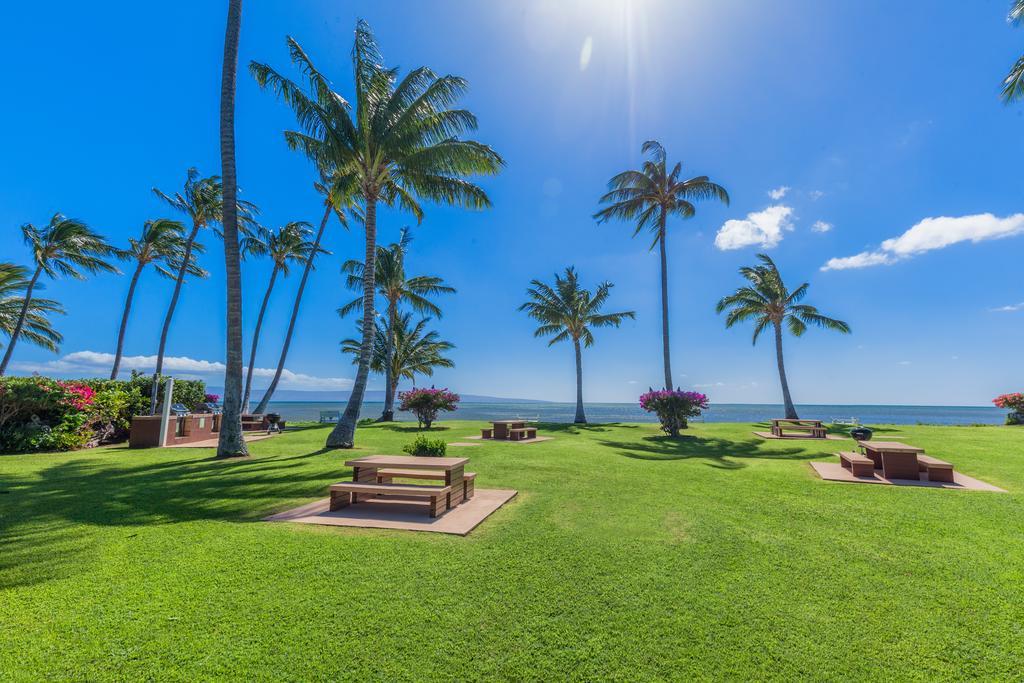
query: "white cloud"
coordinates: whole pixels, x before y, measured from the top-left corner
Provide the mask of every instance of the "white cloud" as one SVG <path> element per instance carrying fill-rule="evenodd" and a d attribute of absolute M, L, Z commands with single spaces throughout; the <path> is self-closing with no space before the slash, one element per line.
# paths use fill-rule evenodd
<path fill-rule="evenodd" d="M 828 232 L 832 230 L 834 226 L 830 223 L 820 220 L 813 222 L 811 229 L 812 231 L 818 233 L 824 233 Z"/>
<path fill-rule="evenodd" d="M 59 375 L 109 373 L 114 359 L 114 354 L 90 351 L 80 351 L 67 354 L 56 360 L 39 363 L 14 363 L 13 368 L 25 372 L 36 372 Z M 201 360 L 184 357 L 165 356 L 163 370 L 165 374 L 177 375 L 184 378 L 195 377 L 221 379 L 226 366 L 218 361 Z M 353 382 L 350 378 L 319 377 L 294 372 L 285 368 L 282 372 L 278 387 L 282 388 L 315 390 L 343 390 L 351 388 Z M 136 370 L 150 373 L 155 369 L 156 355 L 150 356 L 123 356 L 121 364 L 122 371 Z M 276 368 L 257 368 L 253 372 L 254 377 L 269 379 L 275 374 Z"/>
<path fill-rule="evenodd" d="M 793 208 L 782 205 L 775 205 L 758 212 L 749 213 L 745 219 L 732 219 L 725 222 L 717 232 L 714 245 L 721 250 L 731 250 L 759 244 L 762 248 L 774 248 L 783 238 L 784 232 L 793 230 L 792 216 Z"/>
<path fill-rule="evenodd" d="M 768 196 L 774 201 L 778 201 L 785 197 L 791 188 L 788 186 L 782 186 L 768 191 Z"/>
<path fill-rule="evenodd" d="M 1024 302 L 1020 302 L 1022 303 L 1008 305 L 990 309 L 991 312 L 1013 312 L 1020 311 L 1024 310 Z"/>
<path fill-rule="evenodd" d="M 724 382 L 718 381 L 719 382 L 701 383 L 693 384 L 694 388 L 708 388 L 723 387 L 727 385 Z"/>
<path fill-rule="evenodd" d="M 593 40 L 591 36 L 587 36 L 581 48 L 579 60 L 579 67 L 581 71 L 585 71 L 589 65 L 592 56 L 593 44 Z"/>
<path fill-rule="evenodd" d="M 808 196 L 813 200 L 811 201 L 816 201 L 822 197 L 825 193 L 819 190 L 813 190 L 808 193 Z"/>
<path fill-rule="evenodd" d="M 939 249 L 962 242 L 978 242 L 1024 234 L 1024 213 L 1014 214 L 1005 218 L 999 218 L 990 213 L 957 217 L 943 217 L 925 218 L 898 237 L 884 240 L 878 250 L 865 252 L 849 257 L 831 259 L 822 267 L 823 271 L 866 267 L 876 265 L 889 265 L 929 251 Z"/>
<path fill-rule="evenodd" d="M 902 362 L 901 360 L 898 364 L 902 366 L 908 366 L 912 364 L 911 361 L 907 360 L 903 360 Z"/>

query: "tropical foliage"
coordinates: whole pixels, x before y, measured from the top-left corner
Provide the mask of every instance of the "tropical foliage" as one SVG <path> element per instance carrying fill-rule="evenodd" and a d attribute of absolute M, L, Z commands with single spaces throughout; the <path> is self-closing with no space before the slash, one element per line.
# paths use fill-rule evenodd
<path fill-rule="evenodd" d="M 123 259 L 136 262 L 126 297 L 115 349 L 115 356 L 111 372 L 111 379 L 116 379 L 119 372 L 123 351 L 125 335 L 136 288 L 143 270 L 151 264 L 160 275 L 172 279 L 176 277 L 175 273 L 184 265 L 187 273 L 204 279 L 208 275 L 196 262 L 196 255 L 203 253 L 204 249 L 199 243 L 193 245 L 186 264 L 186 247 L 185 228 L 180 222 L 162 218 L 145 222 L 139 239 L 129 238 L 129 249 L 119 253 Z"/>
<path fill-rule="evenodd" d="M 601 283 L 594 293 L 580 286 L 577 273 L 573 267 L 567 267 L 563 277 L 555 273 L 555 282 L 553 286 L 538 280 L 531 281 L 531 286 L 527 291 L 530 300 L 520 306 L 519 310 L 524 311 L 541 325 L 534 332 L 534 337 L 550 337 L 549 347 L 561 341 L 571 341 L 574 347 L 576 372 L 576 423 L 586 423 L 583 403 L 581 346 L 590 347 L 595 342 L 591 328 L 619 326 L 623 320 L 636 318 L 633 311 L 610 313 L 601 312 L 613 286 L 610 282 Z"/>
<path fill-rule="evenodd" d="M 670 355 L 667 249 L 666 245 L 668 220 L 672 217 L 690 218 L 696 214 L 695 202 L 714 199 L 729 204 L 729 195 L 723 187 L 709 180 L 708 176 L 698 176 L 681 180 L 682 164 L 677 162 L 669 171 L 666 151 L 659 142 L 651 140 L 643 144 L 642 153 L 651 155 L 639 170 L 628 170 L 613 177 L 609 182 L 609 191 L 600 198 L 600 202 L 608 206 L 594 214 L 599 223 L 618 218 L 635 224 L 634 237 L 646 230 L 654 235 L 650 248 L 659 247 L 661 283 L 662 347 L 664 378 L 664 387 L 669 390 L 673 385 Z"/>
<path fill-rule="evenodd" d="M 1012 393 L 999 396 L 993 399 L 993 403 L 996 407 L 1011 411 L 1007 417 L 1007 424 L 1013 425 L 1024 424 L 1024 393 Z"/>
<path fill-rule="evenodd" d="M 10 339 L 14 334 L 25 300 L 25 294 L 30 282 L 26 268 L 9 263 L 0 263 L 0 332 Z M 57 302 L 47 298 L 33 297 L 30 302 L 21 331 L 20 338 L 34 345 L 56 352 L 63 339 L 62 335 L 53 328 L 49 316 L 56 314 L 64 314 L 64 308 Z M 36 285 L 36 290 L 43 288 L 41 283 Z"/>
<path fill-rule="evenodd" d="M 386 375 L 387 389 L 393 396 L 401 379 L 407 379 L 414 384 L 417 375 L 433 377 L 435 367 L 454 368 L 454 362 L 443 354 L 455 348 L 451 342 L 442 340 L 436 331 L 425 329 L 431 319 L 425 318 L 412 325 L 410 312 L 399 315 L 390 334 L 386 323 L 377 322 L 371 361 L 371 371 Z M 341 342 L 342 352 L 353 355 L 353 364 L 358 364 L 361 345 L 361 338 L 348 338 Z"/>
<path fill-rule="evenodd" d="M 460 399 L 459 395 L 446 389 L 431 389 L 413 389 L 409 391 L 399 393 L 400 406 L 399 410 L 415 414 L 420 428 L 430 429 L 440 411 L 451 412 L 457 410 Z"/>
<path fill-rule="evenodd" d="M 361 21 L 357 24 L 353 52 L 354 97 L 350 100 L 335 92 L 328 80 L 293 39 L 287 40 L 292 60 L 301 71 L 309 88 L 303 88 L 265 64 L 252 63 L 250 69 L 260 85 L 272 88 L 295 112 L 301 130 L 285 132 L 287 142 L 314 161 L 325 177 L 340 178 L 363 205 L 365 234 L 362 340 L 359 363 L 351 395 L 343 417 L 327 439 L 327 447 L 354 447 L 355 429 L 369 373 L 373 344 L 377 210 L 378 204 L 395 205 L 422 220 L 421 200 L 476 209 L 491 206 L 484 190 L 465 178 L 472 175 L 497 173 L 504 162 L 491 148 L 474 141 L 460 139 L 460 135 L 476 128 L 476 117 L 468 110 L 450 108 L 466 90 L 466 81 L 456 76 L 439 76 L 426 67 L 416 68 L 400 79 L 396 69 L 386 68 L 368 23 Z"/>
<path fill-rule="evenodd" d="M 642 409 L 657 414 L 662 430 L 672 437 L 678 437 L 680 430 L 687 428 L 689 418 L 696 417 L 709 407 L 708 398 L 705 394 L 693 391 L 671 390 L 651 390 L 640 396 L 639 402 Z"/>
<path fill-rule="evenodd" d="M 378 293 L 384 299 L 386 308 L 385 359 L 377 359 L 377 342 L 375 337 L 373 355 L 371 359 L 371 371 L 380 372 L 382 366 L 386 381 L 385 404 L 380 421 L 392 421 L 394 417 L 394 397 L 399 375 L 395 374 L 394 363 L 389 360 L 396 352 L 396 341 L 401 305 L 406 304 L 416 313 L 441 317 L 442 310 L 428 298 L 440 294 L 455 293 L 455 289 L 445 284 L 442 278 L 435 276 L 417 276 L 407 277 L 405 271 L 405 258 L 412 235 L 407 228 L 402 228 L 399 242 L 377 248 L 375 281 Z M 355 290 L 361 290 L 363 285 L 364 263 L 358 260 L 347 260 L 342 267 L 346 287 Z M 337 310 L 342 317 L 362 309 L 363 299 L 361 295 Z M 407 322 L 405 332 L 409 332 Z"/>
<path fill-rule="evenodd" d="M 727 328 L 741 322 L 754 322 L 753 341 L 754 345 L 763 331 L 769 328 L 774 332 L 777 365 L 783 394 L 786 418 L 798 419 L 797 413 L 791 397 L 785 367 L 783 352 L 783 325 L 795 336 L 800 337 L 812 326 L 848 334 L 851 330 L 847 323 L 821 314 L 816 307 L 801 303 L 809 290 L 809 283 L 803 283 L 791 292 L 786 285 L 774 261 L 766 254 L 759 254 L 760 265 L 750 267 L 742 267 L 739 272 L 750 284 L 723 298 L 717 304 L 717 313 L 728 311 L 725 322 Z"/>
<path fill-rule="evenodd" d="M 1024 54 L 1016 61 L 1003 81 L 1001 95 L 1004 102 L 1008 104 L 1020 100 L 1024 93 Z M 1007 19 L 1013 26 L 1020 26 L 1024 21 L 1024 0 L 1013 0 Z"/>
<path fill-rule="evenodd" d="M 118 254 L 118 250 L 109 245 L 102 236 L 94 232 L 82 221 L 65 217 L 59 213 L 53 215 L 45 228 L 26 223 L 21 229 L 23 240 L 31 251 L 35 268 L 25 288 L 22 303 L 0 366 L 0 376 L 5 373 L 18 340 L 28 320 L 36 285 L 42 275 L 55 279 L 64 276 L 82 280 L 89 274 L 118 271 L 107 259 Z"/>

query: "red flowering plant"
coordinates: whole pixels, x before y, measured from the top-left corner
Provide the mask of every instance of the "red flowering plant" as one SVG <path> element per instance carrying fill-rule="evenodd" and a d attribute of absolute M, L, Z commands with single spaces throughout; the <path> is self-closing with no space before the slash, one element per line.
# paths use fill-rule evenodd
<path fill-rule="evenodd" d="M 679 437 L 679 430 L 688 428 L 688 419 L 700 415 L 702 410 L 708 409 L 708 397 L 704 394 L 694 391 L 668 390 L 652 390 L 640 396 L 640 405 L 643 410 L 654 413 L 658 416 L 662 430 L 673 437 Z"/>
<path fill-rule="evenodd" d="M 1024 424 L 1024 393 L 1011 393 L 998 396 L 993 401 L 994 405 L 999 408 L 1010 410 L 1006 422 L 1012 425 Z"/>
<path fill-rule="evenodd" d="M 433 422 L 437 417 L 439 411 L 456 411 L 460 399 L 459 395 L 449 391 L 447 388 L 441 389 L 429 388 L 431 389 L 414 389 L 399 393 L 400 411 L 411 412 L 416 415 L 420 428 L 430 429 Z"/>
<path fill-rule="evenodd" d="M 208 403 L 216 403 L 220 400 L 220 395 L 215 394 L 211 393 L 205 393 L 205 401 Z"/>

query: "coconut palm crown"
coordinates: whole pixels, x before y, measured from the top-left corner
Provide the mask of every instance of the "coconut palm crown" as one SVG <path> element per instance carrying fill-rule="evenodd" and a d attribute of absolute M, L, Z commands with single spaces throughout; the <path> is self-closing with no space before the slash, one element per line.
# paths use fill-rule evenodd
<path fill-rule="evenodd" d="M 412 325 L 412 313 L 400 313 L 392 325 L 384 324 L 378 322 L 375 329 L 373 355 L 371 361 L 371 369 L 376 372 L 386 374 L 391 382 L 391 393 L 395 392 L 400 379 L 405 378 L 414 383 L 417 375 L 432 376 L 436 367 L 455 368 L 454 362 L 443 354 L 455 348 L 454 344 L 441 339 L 437 331 L 425 331 L 431 318 L 424 318 Z M 342 352 L 353 355 L 353 364 L 357 364 L 362 339 L 350 338 L 341 342 Z M 390 373 L 386 367 L 390 362 Z"/>
<path fill-rule="evenodd" d="M 185 228 L 180 222 L 163 218 L 145 221 L 140 238 L 129 238 L 129 248 L 119 254 L 124 260 L 134 261 L 135 265 L 129 285 L 117 338 L 114 360 L 110 378 L 115 380 L 119 372 L 123 351 L 126 329 L 138 281 L 145 268 L 150 265 L 162 276 L 173 279 L 184 261 L 186 248 Z M 196 262 L 195 255 L 204 251 L 202 245 L 194 244 L 186 271 L 190 274 L 205 278 L 208 274 Z"/>
<path fill-rule="evenodd" d="M 405 257 L 412 238 L 408 228 L 403 228 L 398 242 L 385 246 L 378 246 L 376 258 L 376 281 L 377 291 L 386 303 L 387 315 L 387 329 L 395 329 L 401 304 L 408 304 L 413 311 L 423 315 L 442 317 L 442 311 L 429 297 L 444 294 L 455 293 L 455 289 L 445 284 L 443 278 L 426 275 L 407 277 L 405 270 Z M 392 364 L 386 360 L 382 364 L 386 378 L 385 406 L 379 421 L 392 421 L 394 417 L 394 388 L 397 384 L 391 373 Z M 341 268 L 348 289 L 362 290 L 364 263 L 358 260 L 347 260 Z M 363 297 L 359 296 L 338 310 L 339 315 L 344 316 L 362 309 Z M 387 356 L 393 353 L 395 343 L 392 339 L 385 348 Z M 377 371 L 371 360 L 371 369 Z"/>
<path fill-rule="evenodd" d="M 261 86 L 270 88 L 293 109 L 300 129 L 284 132 L 287 145 L 306 154 L 324 176 L 345 180 L 352 194 L 357 195 L 364 208 L 365 245 L 363 283 L 363 336 L 359 365 L 345 414 L 327 438 L 327 447 L 353 448 L 356 424 L 367 382 L 373 342 L 377 206 L 381 203 L 408 211 L 421 221 L 423 215 L 422 200 L 480 210 L 491 205 L 484 190 L 466 178 L 497 173 L 504 163 L 499 155 L 486 145 L 459 137 L 477 126 L 476 117 L 468 110 L 451 108 L 467 89 L 466 79 L 451 75 L 439 76 L 427 67 L 416 68 L 401 78 L 397 69 L 386 68 L 370 27 L 365 21 L 357 22 L 352 56 L 354 95 L 351 101 L 341 96 L 293 38 L 287 40 L 292 61 L 302 73 L 306 86 L 301 86 L 265 64 L 251 63 L 250 71 Z"/>
<path fill-rule="evenodd" d="M 749 321 L 754 323 L 752 343 L 756 344 L 761 333 L 771 326 L 775 338 L 777 363 L 785 406 L 786 418 L 797 420 L 798 416 L 792 400 L 786 374 L 783 353 L 783 325 L 787 327 L 791 334 L 800 337 L 812 326 L 848 334 L 851 330 L 847 323 L 821 314 L 816 307 L 801 303 L 809 290 L 809 283 L 804 283 L 791 292 L 787 287 L 774 261 L 767 254 L 759 254 L 760 265 L 750 267 L 742 267 L 739 272 L 750 284 L 721 299 L 716 308 L 718 314 L 728 310 L 725 322 L 726 327 L 731 327 L 737 323 Z"/>
<path fill-rule="evenodd" d="M 668 302 L 666 230 L 670 217 L 690 218 L 696 214 L 695 202 L 714 199 L 729 204 L 729 195 L 723 187 L 709 180 L 708 176 L 698 176 L 687 179 L 681 179 L 682 165 L 677 163 L 669 169 L 665 150 L 659 142 L 651 140 L 642 144 L 642 153 L 650 155 L 639 170 L 628 170 L 611 177 L 608 191 L 599 199 L 600 203 L 608 205 L 593 216 L 600 222 L 618 219 L 635 223 L 634 237 L 647 230 L 654 235 L 650 248 L 660 247 L 664 387 L 669 390 L 674 386 L 671 371 Z"/>
<path fill-rule="evenodd" d="M 18 339 L 24 328 L 31 306 L 34 290 L 41 274 L 53 279 L 63 276 L 81 280 L 88 275 L 102 272 L 117 273 L 118 269 L 106 259 L 119 256 L 121 252 L 107 243 L 104 237 L 93 231 L 82 221 L 58 214 L 53 215 L 48 224 L 42 228 L 29 224 L 22 225 L 21 231 L 24 241 L 30 248 L 35 268 L 26 288 L 22 305 L 3 358 L 0 362 L 0 376 L 5 373 Z"/>
<path fill-rule="evenodd" d="M 24 294 L 29 284 L 28 272 L 24 267 L 9 263 L 0 263 L 0 332 L 9 338 L 13 336 L 25 299 Z M 20 339 L 51 351 L 57 352 L 63 339 L 62 335 L 53 328 L 48 316 L 52 314 L 65 314 L 63 307 L 53 300 L 33 296 L 20 333 Z M 36 285 L 37 290 L 42 289 L 42 283 Z"/>
<path fill-rule="evenodd" d="M 538 280 L 531 281 L 531 286 L 527 291 L 530 300 L 518 307 L 541 325 L 534 332 L 535 337 L 551 337 L 547 345 L 551 346 L 562 341 L 573 341 L 576 365 L 577 397 L 575 423 L 585 423 L 586 419 L 583 406 L 581 345 L 588 348 L 595 342 L 591 328 L 606 327 L 618 327 L 624 319 L 635 319 L 635 311 L 626 311 L 603 314 L 602 309 L 606 303 L 613 285 L 609 282 L 600 283 L 594 293 L 581 287 L 576 270 L 572 267 L 567 267 L 563 276 L 556 274 L 553 286 Z"/>

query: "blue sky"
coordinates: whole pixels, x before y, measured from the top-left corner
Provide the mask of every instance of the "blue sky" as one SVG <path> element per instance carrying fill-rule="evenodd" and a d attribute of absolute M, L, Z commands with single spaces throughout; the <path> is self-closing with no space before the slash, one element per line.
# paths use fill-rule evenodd
<path fill-rule="evenodd" d="M 1024 107 L 1004 107 L 997 98 L 1000 79 L 1024 47 L 1024 30 L 1006 25 L 1007 1 L 861 2 L 650 0 L 363 2 L 269 0 L 245 3 L 240 64 L 256 59 L 288 70 L 285 35 L 295 36 L 343 94 L 350 92 L 350 36 L 357 16 L 372 23 L 388 64 L 407 69 L 422 65 L 468 78 L 471 89 L 464 102 L 481 120 L 477 137 L 502 152 L 509 166 L 500 176 L 483 180 L 495 208 L 480 213 L 429 206 L 408 258 L 410 271 L 442 275 L 460 291 L 447 299 L 436 329 L 457 345 L 455 370 L 440 371 L 432 382 L 469 393 L 562 400 L 574 398 L 572 349 L 533 339 L 531 322 L 516 311 L 528 282 L 575 264 L 585 283 L 615 282 L 611 307 L 637 311 L 637 321 L 600 333 L 583 358 L 587 401 L 630 401 L 661 377 L 657 257 L 627 224 L 596 225 L 591 217 L 609 176 L 641 163 L 640 143 L 654 137 L 693 175 L 705 174 L 729 188 L 732 206 L 700 205 L 696 217 L 671 224 L 669 248 L 673 366 L 679 386 L 701 388 L 718 402 L 778 402 L 780 393 L 771 344 L 750 344 L 750 328 L 726 330 L 713 304 L 740 283 L 736 270 L 767 249 L 791 283 L 811 282 L 809 302 L 853 325 L 850 337 L 815 331 L 785 347 L 796 402 L 981 404 L 1024 383 L 1019 349 L 1024 330 L 1024 288 L 1021 284 Z M 44 223 L 55 210 L 82 219 L 120 245 L 149 218 L 174 215 L 149 190 L 179 188 L 188 167 L 219 173 L 217 114 L 225 3 L 193 0 L 174 3 L 7 3 L 0 26 L 0 59 L 8 80 L 6 105 L 1 110 L 0 220 L 4 260 L 28 263 L 17 232 L 22 222 Z M 246 197 L 260 205 L 265 224 L 317 219 L 310 164 L 284 147 L 280 131 L 293 125 L 290 112 L 241 71 L 237 112 L 238 175 Z M 333 252 L 311 277 L 288 363 L 288 389 L 343 387 L 354 372 L 337 345 L 355 326 L 334 313 L 351 295 L 340 286 L 339 262 L 362 254 L 361 235 L 331 225 L 327 246 Z M 47 292 L 69 310 L 57 323 L 66 340 L 59 356 L 22 344 L 15 353 L 16 369 L 70 375 L 103 374 L 95 355 L 112 352 L 128 278 L 102 275 L 86 282 L 48 282 Z M 224 358 L 223 254 L 207 233 L 209 281 L 187 284 L 167 348 L 183 377 Z M 150 272 L 143 278 L 125 346 L 128 357 L 154 355 L 171 285 Z M 275 366 L 297 277 L 279 285 L 265 327 L 257 367 Z M 244 265 L 246 329 L 250 331 L 269 271 L 266 261 Z M 412 217 L 384 211 L 379 232 L 388 242 Z M 200 375 L 219 386 L 217 371 Z"/>

